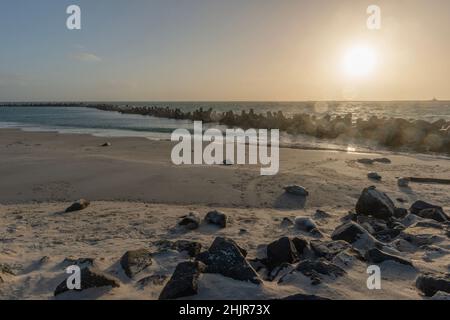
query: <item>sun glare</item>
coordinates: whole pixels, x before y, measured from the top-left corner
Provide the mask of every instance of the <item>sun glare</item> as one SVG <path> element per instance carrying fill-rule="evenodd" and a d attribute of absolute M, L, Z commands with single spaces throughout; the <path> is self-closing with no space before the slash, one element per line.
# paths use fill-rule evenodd
<path fill-rule="evenodd" d="M 374 70 L 376 66 L 377 62 L 377 57 L 375 52 L 372 48 L 364 46 L 356 46 L 346 51 L 343 58 L 343 70 L 347 76 L 354 77 L 361 77 L 370 75 Z"/>

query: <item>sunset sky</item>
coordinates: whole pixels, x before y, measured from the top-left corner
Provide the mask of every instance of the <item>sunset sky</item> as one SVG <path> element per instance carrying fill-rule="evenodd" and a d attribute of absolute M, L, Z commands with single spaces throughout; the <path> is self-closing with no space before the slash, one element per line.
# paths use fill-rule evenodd
<path fill-rule="evenodd" d="M 0 101 L 75 100 L 99 101 L 116 100 L 124 101 L 139 100 L 143 101 L 258 100 L 393 100 L 450 99 L 450 0 L 402 0 L 374 1 L 352 0 L 117 0 L 74 1 L 58 0 L 1 0 L 0 13 Z M 66 7 L 71 4 L 78 4 L 82 10 L 82 31 L 69 31 L 66 27 Z M 382 13 L 382 29 L 377 31 L 367 30 L 367 7 L 372 4 L 380 6 Z M 352 53 L 356 50 L 365 52 L 361 67 L 369 69 L 364 72 L 356 72 Z"/>

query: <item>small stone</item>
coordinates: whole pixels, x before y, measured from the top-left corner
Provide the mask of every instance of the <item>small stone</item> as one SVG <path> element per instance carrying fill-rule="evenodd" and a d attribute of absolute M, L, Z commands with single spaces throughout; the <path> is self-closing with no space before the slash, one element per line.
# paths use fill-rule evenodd
<path fill-rule="evenodd" d="M 192 241 L 183 240 L 179 240 L 174 243 L 174 248 L 180 252 L 187 252 L 190 257 L 194 257 L 198 255 L 201 251 L 202 246 L 200 243 Z"/>
<path fill-rule="evenodd" d="M 289 218 L 284 217 L 280 225 L 282 228 L 286 228 L 290 227 L 294 225 L 294 222 Z"/>
<path fill-rule="evenodd" d="M 86 208 L 90 205 L 90 202 L 84 199 L 80 199 L 65 210 L 66 214 L 67 213 L 84 210 Z"/>
<path fill-rule="evenodd" d="M 309 193 L 304 187 L 300 186 L 295 185 L 291 186 L 288 186 L 284 188 L 285 192 L 292 195 L 305 197 L 309 196 Z"/>
<path fill-rule="evenodd" d="M 439 291 L 443 292 L 450 293 L 450 274 L 444 275 L 430 275 L 425 274 L 419 276 L 416 281 L 416 287 L 423 292 L 426 296 L 431 297 L 435 295 Z"/>
<path fill-rule="evenodd" d="M 146 249 L 138 249 L 140 250 L 129 251 L 124 254 L 121 259 L 120 263 L 125 273 L 129 278 L 133 278 L 134 276 L 148 267 L 152 265 L 153 261 L 152 260 L 152 254 Z"/>
<path fill-rule="evenodd" d="M 345 250 L 351 248 L 351 245 L 347 242 L 340 240 L 336 241 L 332 241 L 324 242 L 315 240 L 310 242 L 311 248 L 317 257 L 324 258 L 328 260 L 332 260 L 336 255 Z"/>
<path fill-rule="evenodd" d="M 193 262 L 185 262 L 178 264 L 171 278 L 162 291 L 159 297 L 159 300 L 163 300 L 176 299 L 196 295 L 198 292 L 198 280 L 200 275 L 205 269 L 205 265 L 198 261 Z"/>
<path fill-rule="evenodd" d="M 443 291 L 439 291 L 434 295 L 432 296 L 431 300 L 440 301 L 450 301 L 450 293 L 442 292 Z"/>
<path fill-rule="evenodd" d="M 226 160 L 223 160 L 222 164 L 225 166 L 231 166 L 235 163 L 233 161 L 229 159 L 224 159 Z"/>
<path fill-rule="evenodd" d="M 389 164 L 393 162 L 388 158 L 377 158 L 372 160 L 375 162 L 387 164 Z"/>
<path fill-rule="evenodd" d="M 105 147 L 110 147 L 111 145 L 111 143 L 110 142 L 106 142 L 100 146 Z"/>
<path fill-rule="evenodd" d="M 194 213 L 190 212 L 189 215 L 183 217 L 181 221 L 180 220 L 179 225 L 184 227 L 189 230 L 194 230 L 200 227 L 200 219 L 198 215 Z"/>
<path fill-rule="evenodd" d="M 417 215 L 425 219 L 429 219 L 434 220 L 440 222 L 447 222 L 449 219 L 447 215 L 443 212 L 442 208 L 427 208 L 429 209 L 424 209 L 420 211 L 420 212 L 415 215 Z"/>
<path fill-rule="evenodd" d="M 223 213 L 216 211 L 212 211 L 206 214 L 205 221 L 208 223 L 213 224 L 218 226 L 221 228 L 226 228 L 227 224 L 227 220 L 228 220 L 227 216 Z"/>
<path fill-rule="evenodd" d="M 307 217 L 296 217 L 295 220 L 295 226 L 300 230 L 308 232 L 312 232 L 313 230 L 317 230 L 317 227 L 314 221 L 311 219 Z"/>
<path fill-rule="evenodd" d="M 376 172 L 371 172 L 367 174 L 368 178 L 373 180 L 380 181 L 382 180 L 382 177 Z"/>
<path fill-rule="evenodd" d="M 374 160 L 370 159 L 362 158 L 364 159 L 358 159 L 357 162 L 361 164 L 372 165 L 374 162 Z"/>
<path fill-rule="evenodd" d="M 80 273 L 81 281 L 81 289 L 74 289 L 73 291 L 81 291 L 92 288 L 105 287 L 109 286 L 110 287 L 115 288 L 120 286 L 119 281 L 105 274 L 93 267 L 86 267 L 81 269 L 81 275 Z M 54 292 L 54 297 L 68 291 L 71 291 L 67 286 L 67 281 L 66 279 L 60 283 L 57 287 Z"/>
<path fill-rule="evenodd" d="M 397 185 L 400 187 L 404 188 L 408 188 L 409 187 L 410 179 L 408 178 L 399 178 L 397 181 Z"/>

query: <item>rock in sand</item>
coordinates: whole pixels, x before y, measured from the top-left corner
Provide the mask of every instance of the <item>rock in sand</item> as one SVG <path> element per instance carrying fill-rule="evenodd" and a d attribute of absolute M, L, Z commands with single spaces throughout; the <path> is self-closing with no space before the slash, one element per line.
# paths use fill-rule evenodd
<path fill-rule="evenodd" d="M 391 199 L 384 193 L 379 191 L 373 186 L 364 189 L 356 205 L 356 213 L 360 215 L 370 215 L 376 218 L 388 220 L 394 215 L 395 206 Z"/>
<path fill-rule="evenodd" d="M 85 209 L 90 205 L 90 202 L 84 199 L 80 199 L 72 204 L 72 205 L 65 210 L 66 214 L 67 213 L 84 210 Z"/>
<path fill-rule="evenodd" d="M 129 278 L 133 278 L 134 276 L 148 267 L 152 265 L 153 261 L 152 260 L 152 254 L 146 249 L 138 249 L 140 250 L 129 251 L 124 254 L 120 260 L 120 264 L 123 269 L 125 273 Z"/>
<path fill-rule="evenodd" d="M 198 261 L 193 262 L 185 262 L 178 264 L 171 278 L 162 291 L 159 297 L 159 300 L 165 300 L 181 298 L 196 295 L 198 292 L 198 279 L 200 275 L 205 269 L 205 265 Z"/>
<path fill-rule="evenodd" d="M 220 227 L 221 228 L 226 228 L 228 219 L 226 214 L 220 212 L 215 210 L 215 211 L 208 212 L 205 218 L 205 220 L 207 223 L 216 225 Z"/>

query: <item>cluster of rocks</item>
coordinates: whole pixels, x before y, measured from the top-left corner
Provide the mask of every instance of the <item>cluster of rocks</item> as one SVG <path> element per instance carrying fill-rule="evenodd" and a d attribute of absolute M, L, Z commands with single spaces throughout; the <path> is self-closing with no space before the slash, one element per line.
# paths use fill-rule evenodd
<path fill-rule="evenodd" d="M 168 249 L 187 253 L 187 260 L 178 264 L 170 278 L 165 275 L 156 274 L 140 279 L 137 283 L 143 286 L 150 284 L 164 286 L 159 296 L 161 300 L 189 297 L 198 293 L 200 275 L 205 274 L 217 274 L 239 281 L 249 282 L 256 285 L 262 285 L 264 281 L 276 281 L 280 284 L 289 281 L 290 277 L 300 274 L 309 279 L 311 285 L 317 285 L 328 279 L 335 279 L 345 276 L 347 263 L 357 260 L 369 264 L 380 264 L 387 261 L 417 270 L 415 264 L 403 254 L 407 250 L 427 250 L 433 247 L 437 240 L 436 235 L 430 236 L 410 232 L 415 228 L 436 228 L 449 234 L 450 219 L 442 207 L 422 201 L 416 201 L 409 209 L 397 208 L 388 195 L 373 186 L 363 189 L 355 207 L 355 211 L 342 218 L 342 223 L 328 236 L 320 231 L 312 218 L 298 217 L 293 221 L 288 218 L 283 219 L 282 226 L 293 227 L 307 233 L 307 237 L 300 236 L 284 237 L 267 244 L 264 258 L 248 258 L 247 251 L 230 238 L 217 237 L 206 251 L 199 242 L 185 240 L 171 241 L 161 241 L 157 244 L 163 250 Z M 97 287 L 119 287 L 121 281 L 97 269 L 93 259 L 66 259 L 63 265 L 78 265 L 82 270 L 82 286 L 80 290 Z M 153 255 L 147 248 L 126 252 L 119 261 L 121 269 L 128 278 L 133 279 L 153 264 Z M 419 274 L 415 286 L 427 297 L 436 297 L 450 293 L 450 274 Z M 204 218 L 205 223 L 225 228 L 228 220 L 226 215 L 217 211 L 210 211 Z M 191 213 L 181 218 L 179 225 L 190 230 L 198 228 L 202 221 L 197 214 Z M 299 294 L 285 299 L 311 300 L 324 298 Z M 55 296 L 68 291 L 65 280 L 55 289 Z M 318 219 L 328 219 L 330 215 L 322 211 L 317 211 L 314 217 Z"/>
<path fill-rule="evenodd" d="M 226 228 L 228 221 L 227 215 L 221 212 L 214 210 L 215 211 L 208 212 L 203 219 L 205 223 L 217 226 L 221 228 Z M 199 215 L 192 212 L 187 215 L 182 217 L 181 221 L 177 224 L 189 230 L 194 230 L 200 227 L 202 221 Z"/>
<path fill-rule="evenodd" d="M 257 113 L 252 109 L 238 113 L 232 111 L 222 112 L 216 112 L 211 108 L 206 110 L 199 108 L 193 111 L 184 111 L 178 108 L 174 109 L 167 107 L 92 105 L 91 107 L 106 111 L 113 111 L 128 114 L 138 114 L 156 117 L 218 123 L 229 127 L 277 129 L 293 134 L 301 134 L 313 136 L 318 138 L 352 140 L 367 140 L 374 141 L 380 145 L 394 149 L 406 147 L 415 151 L 449 153 L 450 147 L 450 122 L 442 119 L 432 123 L 421 120 L 408 120 L 400 118 L 380 118 L 373 116 L 366 120 L 361 118 L 354 120 L 351 113 L 344 116 L 335 116 L 327 115 L 320 117 L 308 113 L 296 114 L 291 117 L 286 117 L 282 111 L 262 113 Z"/>

